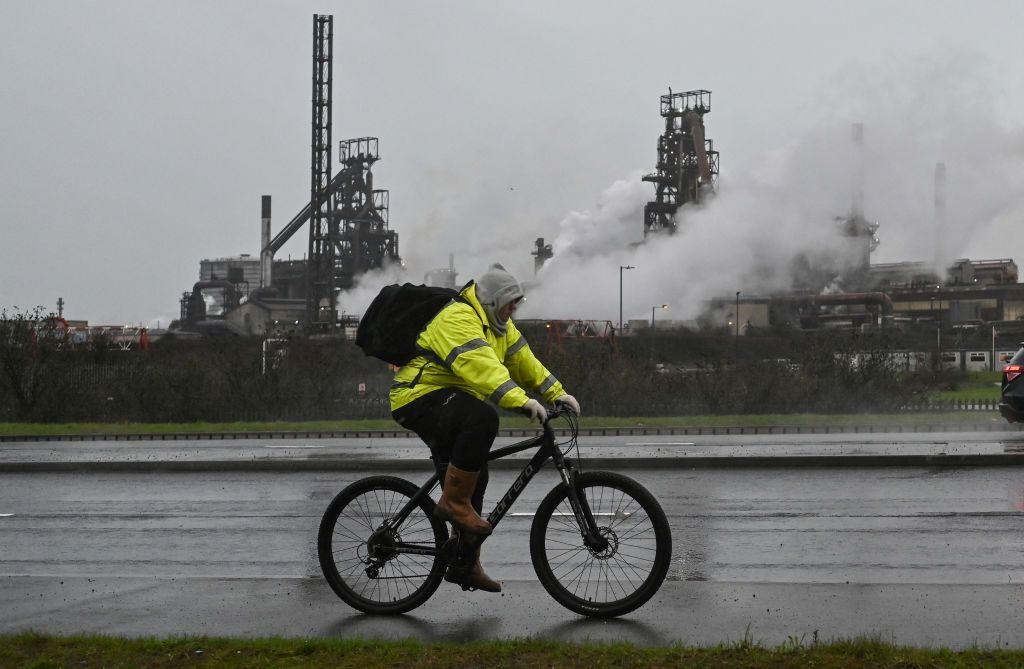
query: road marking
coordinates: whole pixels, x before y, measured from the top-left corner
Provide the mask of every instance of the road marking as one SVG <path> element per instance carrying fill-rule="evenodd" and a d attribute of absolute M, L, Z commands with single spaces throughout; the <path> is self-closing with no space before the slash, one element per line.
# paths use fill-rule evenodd
<path fill-rule="evenodd" d="M 632 515 L 633 512 L 625 513 L 627 512 L 618 511 L 620 512 L 603 512 L 593 513 L 593 517 L 614 517 L 627 518 Z M 527 512 L 513 512 L 515 513 L 507 514 L 516 517 L 531 517 L 535 516 L 535 513 Z M 551 513 L 552 517 L 573 517 L 574 513 L 562 512 Z"/>
<path fill-rule="evenodd" d="M 626 446 L 676 446 L 695 445 L 695 442 L 627 442 Z"/>
<path fill-rule="evenodd" d="M 323 448 L 324 446 L 320 444 L 306 443 L 300 444 L 263 444 L 263 448 L 288 449 L 315 448 Z"/>
<path fill-rule="evenodd" d="M 13 517 L 14 515 L 15 514 L 7 513 L 0 513 L 0 517 Z"/>

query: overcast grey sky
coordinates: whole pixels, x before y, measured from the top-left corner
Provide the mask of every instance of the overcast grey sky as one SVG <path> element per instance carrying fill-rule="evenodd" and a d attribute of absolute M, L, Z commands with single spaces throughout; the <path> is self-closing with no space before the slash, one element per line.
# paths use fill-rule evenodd
<path fill-rule="evenodd" d="M 434 2 L 68 2 L 3 0 L 0 11 L 0 306 L 52 306 L 63 295 L 69 316 L 99 323 L 167 321 L 177 315 L 177 300 L 197 279 L 200 258 L 258 252 L 260 194 L 273 194 L 275 232 L 308 201 L 312 13 L 335 15 L 334 138 L 374 135 L 382 141 L 376 184 L 391 191 L 391 220 L 414 281 L 427 267 L 446 265 L 449 248 L 464 279 L 499 259 L 524 276 L 530 272 L 532 239 L 541 235 L 569 248 L 587 238 L 640 239 L 639 206 L 654 191 L 637 176 L 653 167 L 659 131 L 658 96 L 667 90 L 712 89 L 707 129 L 722 154 L 721 198 L 693 217 L 692 231 L 661 251 L 641 256 L 627 293 L 638 314 L 667 299 L 678 309 L 750 278 L 730 265 L 763 262 L 776 248 L 804 245 L 812 227 L 849 207 L 849 124 L 864 120 L 868 139 L 867 215 L 882 222 L 877 260 L 927 259 L 933 164 L 943 159 L 949 167 L 954 256 L 1024 258 L 1021 224 L 1024 71 L 1018 63 L 1024 8 L 1021 2 Z M 604 250 L 554 269 L 530 309 L 538 315 L 557 297 L 552 286 L 591 289 L 573 316 L 608 317 L 617 310 L 618 251 Z M 715 274 L 699 291 L 663 287 Z M 283 252 L 303 254 L 305 234 Z"/>

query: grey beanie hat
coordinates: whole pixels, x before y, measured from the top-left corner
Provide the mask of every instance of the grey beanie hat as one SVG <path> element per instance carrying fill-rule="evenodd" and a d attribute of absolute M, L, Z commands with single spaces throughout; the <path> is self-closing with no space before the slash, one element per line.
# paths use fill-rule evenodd
<path fill-rule="evenodd" d="M 505 335 L 507 321 L 499 321 L 498 312 L 509 303 L 525 296 L 518 281 L 501 264 L 494 264 L 476 281 L 477 295 L 487 315 L 490 326 L 500 335 Z"/>

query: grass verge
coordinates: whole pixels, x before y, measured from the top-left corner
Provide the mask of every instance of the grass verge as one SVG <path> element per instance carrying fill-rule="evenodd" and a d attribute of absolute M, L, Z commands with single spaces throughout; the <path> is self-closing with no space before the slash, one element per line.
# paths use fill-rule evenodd
<path fill-rule="evenodd" d="M 962 412 L 940 413 L 860 414 L 769 414 L 635 417 L 597 417 L 583 416 L 580 427 L 589 428 L 612 427 L 704 427 L 721 426 L 744 427 L 790 425 L 828 425 L 832 426 L 857 425 L 974 424 L 981 422 L 1002 421 L 997 412 Z M 400 429 L 391 419 L 366 419 L 360 420 L 317 421 L 302 422 L 158 423 L 0 423 L 0 435 L 164 434 L 210 432 L 325 431 Z M 507 428 L 524 428 L 532 425 L 525 417 L 502 415 L 501 426 Z"/>
<path fill-rule="evenodd" d="M 940 391 L 934 394 L 934 398 L 938 401 L 946 402 L 951 401 L 976 401 L 999 402 L 1001 395 L 1000 387 L 992 388 L 966 388 L 949 391 Z"/>
<path fill-rule="evenodd" d="M 600 644 L 575 644 L 527 640 L 474 642 L 463 644 L 322 639 L 264 639 L 252 640 L 208 638 L 140 639 L 94 636 L 59 637 L 31 634 L 0 636 L 0 666 L 40 669 L 54 667 L 143 667 L 147 668 L 212 667 L 330 667 L 360 669 L 407 667 L 437 669 L 472 667 L 505 668 L 534 667 L 625 668 L 693 666 L 741 669 L 757 667 L 1019 667 L 1024 665 L 1024 651 L 973 649 L 958 651 L 900 647 L 869 640 L 854 640 L 823 644 L 805 644 L 796 639 L 772 649 L 749 641 L 703 648 L 681 646 L 644 648 L 622 643 Z"/>
<path fill-rule="evenodd" d="M 957 382 L 955 389 L 938 391 L 932 394 L 933 399 L 940 401 L 999 401 L 1001 394 L 1001 386 L 1002 372 L 975 372 L 967 375 L 965 379 Z"/>

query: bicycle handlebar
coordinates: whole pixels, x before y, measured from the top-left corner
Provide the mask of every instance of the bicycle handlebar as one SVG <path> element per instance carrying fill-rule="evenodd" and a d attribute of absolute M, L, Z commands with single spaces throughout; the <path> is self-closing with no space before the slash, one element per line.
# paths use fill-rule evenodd
<path fill-rule="evenodd" d="M 556 406 L 547 412 L 547 418 L 541 423 L 546 426 L 554 419 L 568 414 L 575 416 L 576 414 L 569 408 L 565 406 Z"/>

